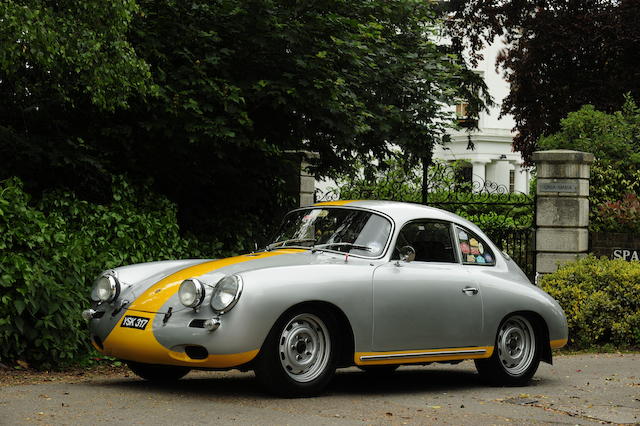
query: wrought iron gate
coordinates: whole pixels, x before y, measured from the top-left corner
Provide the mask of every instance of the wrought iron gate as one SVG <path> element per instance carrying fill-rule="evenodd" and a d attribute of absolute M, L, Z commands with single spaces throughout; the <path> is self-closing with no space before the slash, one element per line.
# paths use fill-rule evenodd
<path fill-rule="evenodd" d="M 427 199 L 425 204 L 450 211 L 466 218 L 478 225 L 498 247 L 512 258 L 533 282 L 535 276 L 535 196 L 519 192 L 514 192 L 504 185 L 486 181 L 470 174 L 471 169 L 458 167 L 442 162 L 436 162 L 428 169 Z M 351 199 L 373 199 L 412 202 L 418 202 L 422 199 L 421 190 L 422 179 L 417 175 L 407 173 L 403 174 L 385 174 L 372 180 L 362 180 L 323 194 L 319 201 L 327 201 L 340 198 Z"/>
<path fill-rule="evenodd" d="M 464 179 L 459 170 L 445 164 L 436 164 L 430 167 L 428 175 L 429 179 L 426 204 L 453 212 L 470 220 L 479 226 L 488 236 L 497 245 L 514 260 L 532 281 L 535 277 L 535 195 L 512 191 L 504 185 L 500 185 L 494 182 L 484 181 L 476 176 L 472 176 L 470 181 Z"/>

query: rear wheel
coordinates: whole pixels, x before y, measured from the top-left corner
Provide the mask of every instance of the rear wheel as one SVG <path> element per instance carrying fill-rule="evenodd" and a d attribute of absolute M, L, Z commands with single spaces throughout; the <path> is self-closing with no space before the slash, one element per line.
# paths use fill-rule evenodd
<path fill-rule="evenodd" d="M 303 307 L 294 310 L 286 315 L 274 325 L 264 344 L 255 366 L 255 372 L 258 379 L 270 392 L 285 396 L 300 397 L 316 395 L 324 389 L 334 375 L 339 342 L 335 318 L 330 314 L 314 307 Z"/>
<path fill-rule="evenodd" d="M 177 381 L 186 375 L 191 369 L 187 367 L 171 366 L 146 364 L 130 361 L 126 363 L 132 371 L 141 378 L 154 382 L 161 383 L 167 383 Z"/>
<path fill-rule="evenodd" d="M 540 361 L 541 345 L 536 330 L 530 321 L 522 315 L 512 315 L 504 320 L 499 327 L 492 356 L 487 359 L 476 360 L 475 364 L 478 371 L 483 378 L 495 385 L 504 386 L 519 386 L 526 385 L 537 370 Z"/>

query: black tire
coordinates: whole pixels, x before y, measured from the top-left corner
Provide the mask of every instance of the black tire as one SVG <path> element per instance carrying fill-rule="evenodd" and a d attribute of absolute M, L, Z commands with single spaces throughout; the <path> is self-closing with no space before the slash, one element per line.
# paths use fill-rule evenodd
<path fill-rule="evenodd" d="M 311 306 L 303 306 L 292 310 L 285 315 L 274 325 L 266 339 L 254 366 L 256 376 L 260 383 L 270 392 L 280 396 L 291 397 L 307 397 L 319 394 L 328 384 L 334 376 L 340 345 L 340 340 L 337 330 L 337 322 L 334 316 L 324 310 Z"/>
<path fill-rule="evenodd" d="M 158 383 L 169 383 L 177 381 L 186 375 L 190 370 L 190 368 L 186 367 L 158 365 L 147 364 L 129 361 L 126 363 L 130 369 L 138 376 L 146 380 Z"/>
<path fill-rule="evenodd" d="M 476 368 L 484 380 L 495 386 L 526 386 L 537 370 L 540 362 L 543 343 L 540 338 L 541 334 L 533 321 L 522 315 L 511 315 L 502 322 L 497 331 L 493 354 L 490 358 L 475 360 Z"/>
<path fill-rule="evenodd" d="M 367 366 L 358 366 L 359 369 L 369 374 L 374 375 L 387 375 L 391 374 L 396 371 L 399 365 L 369 365 Z"/>

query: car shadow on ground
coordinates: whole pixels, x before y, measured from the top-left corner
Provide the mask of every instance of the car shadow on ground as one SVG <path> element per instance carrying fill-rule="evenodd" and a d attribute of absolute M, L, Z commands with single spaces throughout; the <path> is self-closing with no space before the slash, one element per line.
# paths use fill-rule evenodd
<path fill-rule="evenodd" d="M 339 370 L 323 394 L 327 396 L 392 394 L 411 393 L 431 393 L 435 394 L 460 390 L 487 388 L 490 385 L 485 384 L 477 373 L 468 369 L 458 369 L 451 367 L 435 369 L 428 367 L 403 367 L 393 373 L 381 374 L 364 372 L 354 368 Z M 138 378 L 132 374 L 132 379 L 98 381 L 96 385 L 156 393 L 177 394 L 210 397 L 273 398 L 260 387 L 253 373 L 201 373 L 191 374 L 179 381 L 170 384 L 152 383 Z M 529 387 L 550 383 L 550 378 L 538 379 L 533 381 Z"/>
<path fill-rule="evenodd" d="M 439 393 L 451 391 L 461 388 L 465 389 L 486 386 L 475 372 L 457 369 L 452 367 L 445 369 L 432 369 L 428 367 L 403 367 L 391 373 L 383 374 L 351 370 L 338 373 L 328 388 L 328 392 L 338 394 L 390 394 L 394 393 L 431 392 Z"/>

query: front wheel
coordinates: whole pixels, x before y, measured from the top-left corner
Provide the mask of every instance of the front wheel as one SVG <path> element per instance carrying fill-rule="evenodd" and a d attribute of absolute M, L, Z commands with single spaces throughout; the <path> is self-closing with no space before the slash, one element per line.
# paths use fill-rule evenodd
<path fill-rule="evenodd" d="M 336 366 L 336 355 L 338 351 L 337 327 L 334 317 L 328 313 L 312 307 L 307 307 L 294 310 L 286 315 L 274 325 L 264 344 L 255 366 L 256 378 L 271 392 L 282 396 L 297 397 L 312 396 L 321 392 L 333 377 Z"/>
<path fill-rule="evenodd" d="M 149 381 L 160 383 L 168 383 L 176 381 L 185 376 L 191 369 L 187 367 L 171 366 L 147 364 L 129 361 L 127 364 L 134 373 L 140 377 Z"/>
<path fill-rule="evenodd" d="M 503 386 L 522 386 L 527 384 L 535 373 L 540 363 L 541 343 L 535 329 L 526 317 L 519 315 L 512 315 L 504 320 L 499 327 L 492 356 L 487 359 L 480 359 L 475 361 L 476 368 L 482 377 L 494 385 Z"/>

